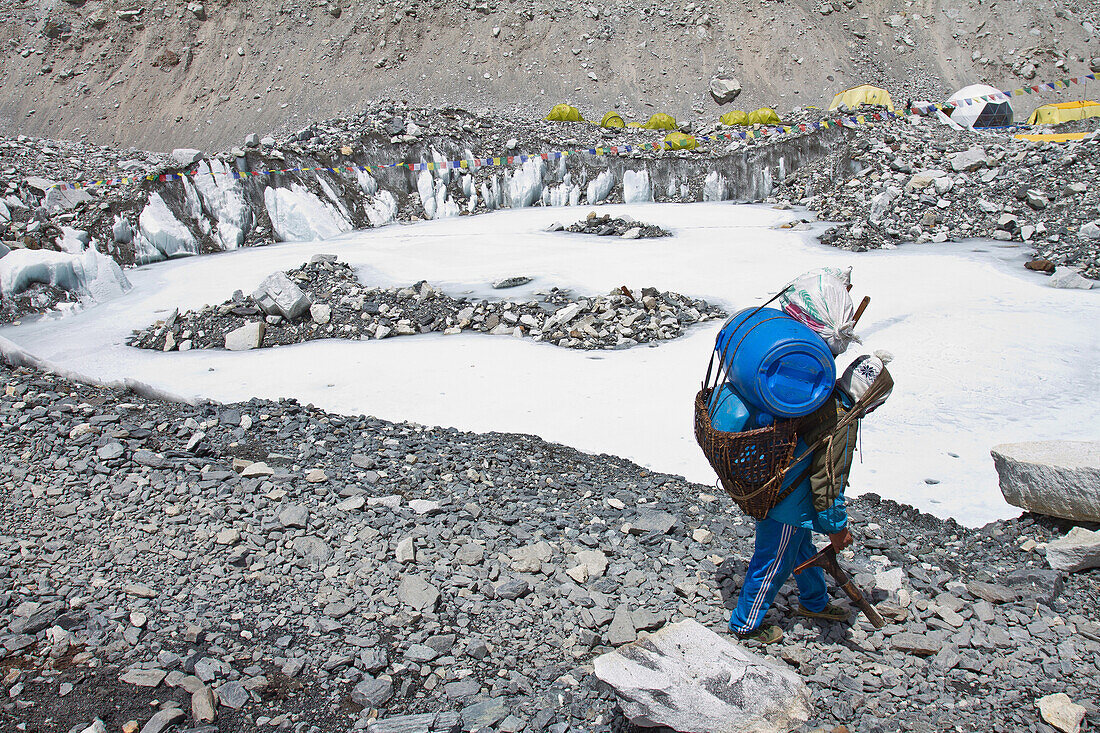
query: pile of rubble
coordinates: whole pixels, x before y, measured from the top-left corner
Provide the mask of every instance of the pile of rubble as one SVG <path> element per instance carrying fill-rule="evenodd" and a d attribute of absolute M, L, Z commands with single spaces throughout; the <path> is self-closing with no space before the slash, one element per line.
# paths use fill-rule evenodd
<path fill-rule="evenodd" d="M 0 498 L 0 668 L 4 669 L 0 730 L 52 730 L 98 731 L 187 729 L 235 731 L 292 730 L 308 733 L 481 730 L 609 733 L 622 728 L 614 696 L 595 679 L 593 659 L 687 618 L 729 639 L 725 626 L 753 546 L 753 523 L 710 487 L 655 473 L 617 457 L 584 453 L 531 436 L 470 433 L 326 412 L 288 400 L 190 406 L 66 382 L 55 375 L 0 365 Z M 849 504 L 857 545 L 844 561 L 889 621 L 879 631 L 857 618 L 840 625 L 794 617 L 798 592 L 788 583 L 765 621 L 784 625 L 786 638 L 766 650 L 771 662 L 797 673 L 814 695 L 804 732 L 845 724 L 853 731 L 1044 730 L 1036 703 L 1053 695 L 1090 728 L 1100 723 L 1099 574 L 1051 571 L 1043 552 L 1066 524 L 1029 516 L 972 530 L 866 494 Z"/>
<path fill-rule="evenodd" d="M 8 324 L 17 322 L 28 316 L 33 316 L 57 309 L 63 304 L 75 304 L 79 301 L 74 294 L 61 288 L 49 285 L 35 284 L 20 293 L 9 297 L 0 297 L 0 324 Z"/>
<path fill-rule="evenodd" d="M 0 238 L 8 249 L 22 248 L 60 251 L 66 228 L 84 231 L 109 230 L 116 224 L 116 216 L 134 211 L 143 189 L 152 185 L 152 181 L 141 183 L 146 177 L 158 175 L 171 165 L 170 157 L 157 153 L 134 150 L 120 150 L 73 141 L 36 139 L 21 135 L 14 138 L 0 138 Z M 132 182 L 63 190 L 55 183 L 80 183 L 86 186 L 99 180 L 116 180 L 128 177 Z M 122 264 L 126 264 L 125 252 L 109 252 Z"/>
<path fill-rule="evenodd" d="M 990 238 L 1034 248 L 1036 258 L 1078 269 L 1088 278 L 1100 278 L 1100 172 L 1100 136 L 1069 143 L 1034 143 L 995 132 L 955 131 L 929 118 L 866 127 L 819 163 L 804 167 L 783 180 L 775 195 L 779 200 L 809 206 L 823 219 L 840 223 L 823 237 L 823 242 L 854 251 L 888 247 L 910 240 L 918 243 Z M 1100 123 L 1094 119 L 1090 124 L 1094 131 Z"/>
<path fill-rule="evenodd" d="M 628 215 L 613 217 L 609 214 L 599 215 L 594 211 L 589 213 L 585 219 L 566 227 L 556 224 L 550 226 L 549 231 L 567 231 L 573 233 L 590 234 L 600 236 L 613 236 L 629 239 L 658 238 L 671 236 L 671 233 L 656 225 L 647 224 L 638 222 Z"/>
<path fill-rule="evenodd" d="M 271 274 L 249 298 L 239 290 L 229 302 L 182 314 L 174 313 L 165 320 L 133 335 L 130 346 L 167 351 L 216 348 L 243 350 L 331 338 L 363 340 L 436 332 L 451 335 L 467 330 L 491 334 L 531 338 L 567 348 L 586 349 L 618 348 L 678 338 L 690 325 L 726 316 L 719 307 L 678 294 L 645 287 L 636 295 L 624 287 L 608 295 L 580 298 L 558 288 L 534 294 L 541 299 L 524 302 L 473 300 L 448 296 L 422 281 L 410 287 L 374 288 L 362 286 L 350 265 L 337 261 L 334 255 L 317 255 L 308 263 L 289 272 Z M 526 277 L 496 283 L 498 287 L 516 286 Z"/>

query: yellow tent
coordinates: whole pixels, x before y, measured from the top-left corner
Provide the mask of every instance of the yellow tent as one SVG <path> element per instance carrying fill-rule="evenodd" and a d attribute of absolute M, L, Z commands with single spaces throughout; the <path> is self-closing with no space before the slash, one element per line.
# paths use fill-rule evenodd
<path fill-rule="evenodd" d="M 1028 124 L 1056 124 L 1093 117 L 1100 117 L 1100 103 L 1093 101 L 1072 101 L 1074 102 L 1054 103 L 1043 105 L 1034 110 L 1028 120 Z"/>
<path fill-rule="evenodd" d="M 863 84 L 841 92 L 835 95 L 829 108 L 830 112 L 843 105 L 851 109 L 864 105 L 875 105 L 887 107 L 891 111 L 895 111 L 889 92 L 884 89 L 867 84 Z"/>
<path fill-rule="evenodd" d="M 763 107 L 748 114 L 748 124 L 752 125 L 759 124 L 763 125 L 776 124 L 780 124 L 780 118 L 774 109 Z"/>
<path fill-rule="evenodd" d="M 678 150 L 695 149 L 697 146 L 697 141 L 695 137 L 679 132 L 672 132 L 664 138 L 665 148 L 671 150 Z"/>
<path fill-rule="evenodd" d="M 671 115 L 663 113 L 656 113 L 650 117 L 648 121 L 642 126 L 646 129 L 657 130 L 676 130 L 678 126 L 675 120 Z"/>
<path fill-rule="evenodd" d="M 748 114 L 742 111 L 735 110 L 726 113 L 721 116 L 720 119 L 721 124 L 729 126 L 739 125 L 744 126 L 749 124 L 748 118 Z"/>
<path fill-rule="evenodd" d="M 549 121 L 578 122 L 583 121 L 583 117 L 577 108 L 566 104 L 556 104 L 545 119 Z"/>
<path fill-rule="evenodd" d="M 599 126 L 606 128 L 622 128 L 626 126 L 623 119 L 617 112 L 609 111 L 602 119 Z"/>

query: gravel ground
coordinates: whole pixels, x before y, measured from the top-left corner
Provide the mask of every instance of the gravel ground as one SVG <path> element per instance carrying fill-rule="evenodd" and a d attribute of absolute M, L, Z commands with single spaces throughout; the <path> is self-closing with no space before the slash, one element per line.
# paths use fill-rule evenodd
<path fill-rule="evenodd" d="M 99 715 L 113 732 L 130 719 L 143 726 L 156 708 L 178 718 L 177 729 L 333 731 L 370 728 L 372 720 L 435 712 L 436 729 L 597 731 L 620 727 L 611 693 L 598 689 L 589 667 L 593 656 L 684 616 L 722 630 L 752 547 L 752 523 L 709 487 L 650 472 L 614 456 L 593 456 L 524 435 L 471 433 L 327 413 L 290 401 L 188 406 L 68 382 L 38 371 L 0 367 L 0 438 L 7 457 L 0 469 L 0 668 L 6 673 L 0 727 L 80 732 Z M 858 552 L 846 562 L 891 622 L 880 632 L 859 620 L 835 626 L 791 618 L 792 595 L 783 593 L 768 618 L 786 627 L 786 639 L 768 651 L 803 674 L 816 698 L 812 727 L 845 724 L 859 731 L 1052 730 L 1037 719 L 1036 697 L 1061 691 L 1088 708 L 1087 727 L 1099 725 L 1100 571 L 1064 575 L 1047 569 L 1042 548 L 1069 525 L 1029 515 L 973 530 L 867 494 L 851 503 Z M 196 720 L 212 710 L 218 717 L 209 728 Z"/>

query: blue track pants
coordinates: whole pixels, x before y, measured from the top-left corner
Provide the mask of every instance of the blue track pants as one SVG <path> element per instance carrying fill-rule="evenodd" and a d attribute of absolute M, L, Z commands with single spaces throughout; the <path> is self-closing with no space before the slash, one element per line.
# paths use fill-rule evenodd
<path fill-rule="evenodd" d="M 729 623 L 730 630 L 736 633 L 745 634 L 758 628 L 780 589 L 797 565 L 811 558 L 817 552 L 811 540 L 811 530 L 781 523 L 770 519 L 757 521 L 754 553 L 748 566 L 736 607 L 732 613 Z M 795 576 L 802 604 L 807 610 L 818 612 L 824 609 L 828 599 L 823 569 L 814 567 Z"/>

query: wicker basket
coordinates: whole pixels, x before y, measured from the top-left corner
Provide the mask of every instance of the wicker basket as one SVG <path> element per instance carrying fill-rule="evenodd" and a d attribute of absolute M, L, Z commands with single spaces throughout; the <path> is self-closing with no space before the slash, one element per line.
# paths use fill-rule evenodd
<path fill-rule="evenodd" d="M 798 419 L 777 420 L 773 425 L 759 429 L 735 433 L 719 431 L 712 426 L 707 405 L 713 389 L 705 385 L 697 394 L 695 402 L 694 424 L 696 439 L 708 461 L 717 474 L 724 489 L 745 513 L 757 519 L 764 519 L 768 513 L 790 490 L 782 491 L 782 478 L 792 461 L 797 440 Z"/>

